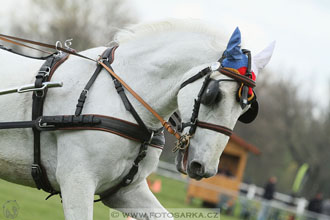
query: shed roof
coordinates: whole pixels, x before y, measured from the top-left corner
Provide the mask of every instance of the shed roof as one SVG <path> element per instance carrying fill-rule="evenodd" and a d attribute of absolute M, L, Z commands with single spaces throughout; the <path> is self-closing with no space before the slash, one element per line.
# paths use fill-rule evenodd
<path fill-rule="evenodd" d="M 236 134 L 232 134 L 230 138 L 231 139 L 229 140 L 234 142 L 239 146 L 247 150 L 248 151 L 253 153 L 257 155 L 262 153 L 261 152 L 256 146 L 255 146 L 247 142 L 243 139 L 237 135 Z"/>

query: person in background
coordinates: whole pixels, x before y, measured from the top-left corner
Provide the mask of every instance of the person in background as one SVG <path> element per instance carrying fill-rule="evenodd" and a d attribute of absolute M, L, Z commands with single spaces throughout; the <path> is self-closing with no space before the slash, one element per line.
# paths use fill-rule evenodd
<path fill-rule="evenodd" d="M 267 200 L 272 200 L 274 197 L 275 189 L 275 185 L 277 181 L 276 177 L 270 177 L 264 188 L 264 191 L 263 198 Z"/>
<path fill-rule="evenodd" d="M 309 202 L 307 209 L 307 210 L 318 213 L 322 213 L 322 209 L 323 195 L 321 193 L 317 193 L 314 198 L 312 198 Z"/>
<path fill-rule="evenodd" d="M 270 202 L 274 197 L 275 190 L 275 186 L 277 181 L 277 178 L 273 176 L 274 177 L 270 177 L 264 188 L 263 200 L 262 204 L 262 208 L 261 208 L 259 213 L 258 214 L 258 220 L 266 220 L 270 209 Z"/>

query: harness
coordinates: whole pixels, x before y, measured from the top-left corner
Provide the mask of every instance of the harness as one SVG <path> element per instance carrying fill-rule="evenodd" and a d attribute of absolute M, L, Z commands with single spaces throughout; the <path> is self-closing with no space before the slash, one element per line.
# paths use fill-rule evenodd
<path fill-rule="evenodd" d="M 248 118 L 245 122 L 255 118 L 256 114 L 249 112 L 255 102 L 255 95 L 252 100 L 247 94 L 247 89 L 255 87 L 255 83 L 250 77 L 248 70 L 246 75 L 242 75 L 230 69 L 224 68 L 220 66 L 222 57 L 217 65 L 205 68 L 182 84 L 180 89 L 197 80 L 205 77 L 202 87 L 195 102 L 190 122 L 182 123 L 181 128 L 177 131 L 156 112 L 115 73 L 111 66 L 114 59 L 114 53 L 117 47 L 107 48 L 98 60 L 94 60 L 77 53 L 72 50 L 60 47 L 6 35 L 0 34 L 0 39 L 12 43 L 32 48 L 16 41 L 23 42 L 57 50 L 58 52 L 47 57 L 45 62 L 36 76 L 35 85 L 33 96 L 32 117 L 32 121 L 4 122 L 0 122 L 0 129 L 23 128 L 32 128 L 34 135 L 34 162 L 32 165 L 32 175 L 38 189 L 42 189 L 50 194 L 48 198 L 53 195 L 61 193 L 54 190 L 48 180 L 45 169 L 42 166 L 40 156 L 40 133 L 44 131 L 65 130 L 97 130 L 109 132 L 132 140 L 141 142 L 139 152 L 135 159 L 131 168 L 124 178 L 115 186 L 107 190 L 100 195 L 100 199 L 94 201 L 100 201 L 116 192 L 122 187 L 129 185 L 138 171 L 138 166 L 141 161 L 146 155 L 148 145 L 162 149 L 164 142 L 164 137 L 161 129 L 155 131 L 148 129 L 126 96 L 124 88 L 129 92 L 160 121 L 162 125 L 169 133 L 174 135 L 178 140 L 173 150 L 174 152 L 179 150 L 179 154 L 185 154 L 189 145 L 190 139 L 196 131 L 197 127 L 218 132 L 228 136 L 232 135 L 232 129 L 223 126 L 197 120 L 201 104 L 209 105 L 213 104 L 219 98 L 219 85 L 220 81 L 216 81 L 210 77 L 212 72 L 217 71 L 233 79 L 226 81 L 236 81 L 241 83 L 240 92 L 238 95 L 242 108 L 247 104 L 251 104 L 250 108 L 243 116 Z M 57 67 L 67 59 L 69 54 L 83 58 L 97 63 L 97 68 L 81 93 L 79 97 L 74 115 L 43 116 L 43 105 L 48 89 L 45 83 L 49 82 Z M 121 98 L 127 111 L 129 111 L 138 124 L 136 124 L 120 119 L 108 116 L 91 114 L 81 115 L 88 92 L 103 68 L 109 73 L 113 80 L 117 92 Z M 180 133 L 184 128 L 190 126 L 189 133 L 182 135 Z"/>
<path fill-rule="evenodd" d="M 96 130 L 103 131 L 115 134 L 131 140 L 141 142 L 140 149 L 129 171 L 121 181 L 115 186 L 102 193 L 96 202 L 100 201 L 116 192 L 121 188 L 128 185 L 133 181 L 134 177 L 138 171 L 139 164 L 146 155 L 147 147 L 150 146 L 161 149 L 163 148 L 165 142 L 162 129 L 156 131 L 152 131 L 148 129 L 129 101 L 120 82 L 112 77 L 115 87 L 125 106 L 126 110 L 130 112 L 138 124 L 133 123 L 113 117 L 103 115 L 89 114 L 81 115 L 88 92 L 103 68 L 99 63 L 97 68 L 80 94 L 74 115 L 43 116 L 43 104 L 45 100 L 48 88 L 43 84 L 50 81 L 56 69 L 68 58 L 69 54 L 65 53 L 58 53 L 47 57 L 44 63 L 36 76 L 33 95 L 32 116 L 32 121 L 4 122 L 0 122 L 0 129 L 28 128 L 32 128 L 34 136 L 34 161 L 31 167 L 31 174 L 38 189 L 41 189 L 51 194 L 46 199 L 53 195 L 61 193 L 53 189 L 47 177 L 46 171 L 41 162 L 40 134 L 44 131 L 65 130 Z M 114 58 L 114 52 L 116 47 L 106 49 L 101 57 L 103 63 L 110 68 Z"/>

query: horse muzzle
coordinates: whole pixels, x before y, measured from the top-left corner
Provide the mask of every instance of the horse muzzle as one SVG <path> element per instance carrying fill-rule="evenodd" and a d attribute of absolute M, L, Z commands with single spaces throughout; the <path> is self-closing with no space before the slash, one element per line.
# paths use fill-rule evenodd
<path fill-rule="evenodd" d="M 211 172 L 206 169 L 205 164 L 196 160 L 193 160 L 189 163 L 188 167 L 187 172 L 190 178 L 195 178 L 193 179 L 199 180 L 203 178 L 208 178 L 213 176 L 216 174 L 213 172 Z"/>
<path fill-rule="evenodd" d="M 208 178 L 215 175 L 215 173 L 210 172 L 205 168 L 205 164 L 196 160 L 193 160 L 188 162 L 188 149 L 183 149 L 185 150 L 179 150 L 176 159 L 176 167 L 179 172 L 183 174 L 187 175 L 191 178 L 198 180 L 200 180 L 203 178 Z"/>

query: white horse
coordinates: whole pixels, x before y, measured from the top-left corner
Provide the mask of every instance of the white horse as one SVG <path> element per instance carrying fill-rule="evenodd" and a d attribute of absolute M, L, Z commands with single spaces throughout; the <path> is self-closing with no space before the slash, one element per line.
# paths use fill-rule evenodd
<path fill-rule="evenodd" d="M 229 36 L 217 31 L 199 22 L 192 22 L 175 20 L 133 27 L 128 31 L 122 31 L 117 36 L 116 41 L 119 45 L 112 66 L 116 73 L 164 118 L 168 119 L 174 111 L 179 110 L 184 121 L 189 121 L 194 101 L 201 87 L 203 80 L 197 80 L 180 90 L 181 83 L 205 67 L 218 60 L 222 55 Z M 118 183 L 128 172 L 141 144 L 103 131 L 54 131 L 41 133 L 41 158 L 51 184 L 57 190 L 61 190 L 65 219 L 91 220 L 93 216 L 93 204 L 94 194 L 98 195 Z M 64 82 L 63 88 L 49 89 L 44 107 L 44 115 L 57 115 L 74 114 L 77 98 L 96 67 L 95 63 L 72 56 L 55 71 L 52 81 Z M 31 174 L 31 165 L 33 161 L 33 137 L 31 129 L 12 129 L 8 130 L 0 130 L 0 177 L 10 182 L 35 187 Z M 105 205 L 120 210 L 127 208 L 137 211 L 142 208 L 150 210 L 165 210 L 148 188 L 146 177 L 156 169 L 161 150 L 156 148 L 149 147 L 146 158 L 141 162 L 139 170 L 132 184 L 119 190 L 116 194 L 102 201 Z M 198 161 L 204 168 L 204 174 L 198 173 L 199 177 L 209 177 L 216 174 L 220 156 L 228 140 L 228 136 L 205 129 L 198 129 L 190 144 L 188 161 L 188 175 L 196 178 L 196 171 L 189 166 L 192 161 Z M 89 92 L 83 113 L 99 114 L 111 116 L 135 122 L 130 113 L 126 111 L 107 71 L 103 70 Z M 43 61 L 22 57 L 0 49 L 0 89 L 33 83 L 36 73 L 43 63 Z M 242 110 L 235 97 L 239 84 L 235 82 L 221 83 L 222 100 L 219 104 L 212 106 L 201 106 L 200 117 L 209 122 L 233 128 L 238 118 L 248 107 Z M 31 120 L 32 93 L 0 95 L 0 121 L 12 121 Z M 162 126 L 132 95 L 128 94 L 129 99 L 148 127 L 156 129 Z M 268 63 L 273 50 L 268 48 L 253 58 L 253 69 L 256 74 Z M 95 59 L 107 48 L 99 47 L 80 52 L 84 55 Z M 218 73 L 213 78 L 229 78 Z"/>

